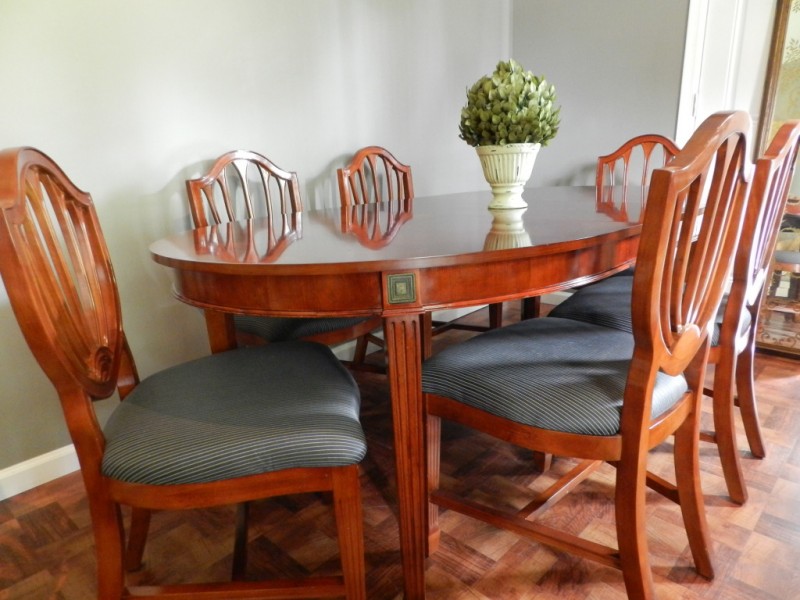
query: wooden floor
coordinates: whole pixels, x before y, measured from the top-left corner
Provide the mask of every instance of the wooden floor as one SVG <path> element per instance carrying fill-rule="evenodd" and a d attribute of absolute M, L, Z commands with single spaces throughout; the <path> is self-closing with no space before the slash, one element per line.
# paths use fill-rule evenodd
<path fill-rule="evenodd" d="M 744 507 L 733 506 L 727 499 L 715 450 L 709 446 L 702 449 L 703 478 L 717 577 L 710 583 L 694 573 L 678 508 L 654 493 L 648 493 L 650 549 L 658 595 L 660 599 L 787 600 L 800 596 L 800 362 L 761 354 L 757 361 L 757 386 L 769 455 L 765 460 L 744 459 L 750 499 Z M 427 576 L 428 598 L 484 600 L 614 599 L 626 597 L 620 573 L 528 542 L 452 513 L 443 513 L 441 549 L 428 561 Z M 93 541 L 85 496 L 79 474 L 73 474 L 0 503 L 0 599 L 54 599 L 85 600 L 95 597 Z M 388 391 L 384 375 L 356 373 L 363 395 L 362 419 L 370 447 L 362 471 L 365 523 L 368 597 L 373 600 L 402 598 Z M 250 577 L 338 572 L 338 557 L 329 502 L 323 496 L 298 496 L 254 505 L 249 568 Z M 200 581 L 228 576 L 234 512 L 226 508 L 155 515 L 146 553 L 146 566 L 129 578 L 138 582 Z M 546 486 L 551 476 L 536 474 L 526 453 L 453 426 L 444 428 L 443 474 L 452 484 L 502 504 L 523 505 L 531 490 Z M 613 544 L 612 468 L 602 469 L 546 516 L 551 523 Z M 670 473 L 670 448 L 667 444 L 653 453 L 650 467 L 661 473 Z M 469 334 L 450 331 L 436 338 L 437 346 Z M 553 470 L 560 473 L 569 467 L 569 461 L 555 460 Z"/>

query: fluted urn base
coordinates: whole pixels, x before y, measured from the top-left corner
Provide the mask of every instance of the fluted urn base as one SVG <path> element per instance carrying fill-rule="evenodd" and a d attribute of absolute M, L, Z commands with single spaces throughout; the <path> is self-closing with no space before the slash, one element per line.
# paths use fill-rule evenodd
<path fill-rule="evenodd" d="M 522 196 L 525 184 L 531 175 L 541 144 L 512 144 L 497 146 L 477 146 L 476 150 L 482 166 L 485 178 L 492 188 L 493 200 L 489 205 L 489 209 L 525 208 L 527 204 Z"/>
<path fill-rule="evenodd" d="M 531 239 L 524 226 L 522 215 L 526 212 L 527 208 L 507 209 L 488 209 L 493 218 L 490 230 L 485 239 L 484 250 L 498 250 L 525 247 L 532 245 Z"/>

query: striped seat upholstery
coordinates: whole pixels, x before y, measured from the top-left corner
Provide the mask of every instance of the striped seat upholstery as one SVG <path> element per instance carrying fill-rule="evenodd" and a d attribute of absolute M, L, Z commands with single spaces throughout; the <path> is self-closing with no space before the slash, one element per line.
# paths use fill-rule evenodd
<path fill-rule="evenodd" d="M 554 308 L 548 315 L 552 317 L 572 319 L 613 328 L 628 332 L 632 332 L 631 311 L 631 297 L 634 277 L 610 277 L 577 290 L 567 299 Z M 721 326 L 726 306 L 726 299 L 724 297 L 717 314 L 711 339 L 712 346 L 718 345 Z M 742 326 L 743 331 L 750 327 L 751 321 L 749 312 L 744 311 Z"/>
<path fill-rule="evenodd" d="M 624 277 L 620 276 L 608 278 L 586 286 L 573 292 L 571 296 L 559 304 L 550 312 L 548 316 L 577 320 L 613 328 L 632 333 L 631 300 L 633 281 L 633 276 Z"/>
<path fill-rule="evenodd" d="M 217 481 L 296 467 L 343 466 L 360 462 L 366 451 L 365 438 L 359 422 L 360 393 L 352 377 L 326 346 L 309 342 L 287 342 L 278 344 L 238 349 L 205 357 L 164 370 L 142 381 L 113 412 L 104 429 L 107 444 L 102 467 L 105 476 L 129 482 L 163 485 Z"/>
<path fill-rule="evenodd" d="M 633 336 L 624 331 L 569 319 L 542 318 L 524 321 L 479 335 L 465 342 L 445 349 L 426 361 L 423 366 L 422 386 L 425 392 L 447 397 L 516 422 L 548 430 L 591 435 L 613 435 L 619 432 L 622 399 L 633 349 Z M 684 377 L 659 374 L 653 400 L 653 417 L 672 407 L 688 388 Z"/>
<path fill-rule="evenodd" d="M 237 330 L 260 337 L 269 342 L 279 342 L 302 339 L 339 330 L 353 327 L 367 321 L 369 317 L 296 318 L 268 317 L 249 315 L 234 315 L 234 325 Z"/>

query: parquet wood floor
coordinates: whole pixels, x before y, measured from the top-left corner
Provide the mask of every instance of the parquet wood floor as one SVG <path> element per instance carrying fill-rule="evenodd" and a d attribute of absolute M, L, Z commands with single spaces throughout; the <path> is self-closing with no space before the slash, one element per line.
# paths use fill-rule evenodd
<path fill-rule="evenodd" d="M 703 479 L 717 576 L 711 583 L 694 574 L 678 508 L 654 493 L 648 493 L 650 550 L 659 599 L 788 600 L 800 596 L 800 361 L 759 354 L 757 361 L 757 387 L 769 454 L 765 460 L 743 459 L 751 498 L 742 508 L 729 503 L 714 447 L 702 448 Z M 455 600 L 547 600 L 554 599 L 609 600 L 626 598 L 620 572 L 544 548 L 453 513 L 443 513 L 441 549 L 429 561 L 426 575 L 428 598 Z M 87 505 L 80 477 L 76 472 L 0 503 L 0 600 L 23 599 L 87 600 L 95 597 L 93 542 Z M 384 375 L 357 372 L 363 395 L 362 418 L 370 447 L 362 471 L 369 599 L 388 600 L 402 597 L 388 390 Z M 337 572 L 338 564 L 335 532 L 328 499 L 322 496 L 296 496 L 254 504 L 250 540 L 249 576 Z M 132 580 L 144 582 L 196 581 L 228 577 L 234 513 L 227 507 L 210 510 L 155 514 L 142 570 L 131 575 Z M 527 453 L 460 428 L 445 425 L 443 473 L 451 485 L 502 504 L 523 505 L 532 490 L 547 486 L 553 475 L 536 473 Z M 613 470 L 609 467 L 601 470 L 546 515 L 548 522 L 608 543 L 614 541 L 612 498 Z M 653 453 L 650 466 L 659 473 L 670 474 L 670 445 L 666 444 Z M 434 339 L 437 347 L 470 334 L 453 330 Z M 555 474 L 570 468 L 569 460 L 554 460 Z"/>

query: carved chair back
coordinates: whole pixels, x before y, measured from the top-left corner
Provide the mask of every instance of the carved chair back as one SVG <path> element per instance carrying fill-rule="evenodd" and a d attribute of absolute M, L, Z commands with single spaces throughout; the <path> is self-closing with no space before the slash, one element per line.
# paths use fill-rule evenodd
<path fill-rule="evenodd" d="M 205 176 L 195 179 L 187 180 L 186 184 L 194 227 L 202 227 L 241 220 L 265 217 L 270 218 L 275 222 L 281 222 L 277 217 L 301 211 L 302 207 L 297 174 L 283 170 L 265 157 L 252 151 L 236 150 L 224 154 L 217 159 Z"/>
<path fill-rule="evenodd" d="M 656 134 L 645 134 L 630 139 L 612 153 L 598 157 L 596 172 L 597 208 L 609 214 L 616 219 L 626 221 L 630 220 L 639 221 L 643 215 L 642 211 L 651 174 L 654 169 L 666 165 L 679 152 L 679 147 L 669 138 Z M 629 193 L 631 187 L 639 187 L 638 205 L 634 207 L 629 206 Z M 628 214 L 633 208 L 637 209 L 635 214 Z"/>

